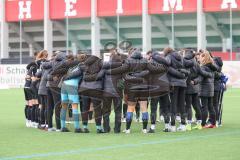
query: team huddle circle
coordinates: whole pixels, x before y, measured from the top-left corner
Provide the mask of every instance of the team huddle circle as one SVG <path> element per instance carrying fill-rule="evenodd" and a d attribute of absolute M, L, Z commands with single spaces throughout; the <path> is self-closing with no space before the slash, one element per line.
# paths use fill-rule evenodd
<path fill-rule="evenodd" d="M 142 122 L 142 133 L 156 133 L 157 121 L 162 121 L 164 124 L 163 132 L 182 132 L 212 128 L 216 128 L 222 126 L 222 100 L 228 78 L 222 72 L 223 60 L 219 57 L 215 57 L 207 50 L 194 51 L 193 49 L 184 49 L 177 51 L 169 47 L 160 52 L 152 50 L 144 54 L 138 49 L 132 48 L 130 42 L 126 41 L 120 45 L 127 53 L 121 53 L 114 43 L 109 43 L 105 47 L 109 52 L 109 57 L 107 60 L 85 52 L 81 52 L 76 55 L 59 51 L 55 52 L 50 55 L 46 50 L 36 52 L 34 60 L 27 65 L 27 71 L 25 79 L 24 91 L 26 103 L 25 109 L 26 127 L 31 127 L 50 132 L 54 131 L 63 132 L 70 132 L 66 121 L 70 121 L 75 133 L 88 133 L 93 131 L 89 129 L 89 123 L 94 121 L 96 126 L 96 132 L 100 134 L 112 132 L 119 133 L 123 132 L 127 134 L 131 133 L 131 124 L 134 119 L 138 122 Z M 114 112 L 114 119 L 110 118 L 110 114 Z M 114 126 L 112 129 L 110 123 L 112 120 Z M 191 114 L 193 108 L 195 115 Z M 159 114 L 156 112 L 159 108 Z"/>

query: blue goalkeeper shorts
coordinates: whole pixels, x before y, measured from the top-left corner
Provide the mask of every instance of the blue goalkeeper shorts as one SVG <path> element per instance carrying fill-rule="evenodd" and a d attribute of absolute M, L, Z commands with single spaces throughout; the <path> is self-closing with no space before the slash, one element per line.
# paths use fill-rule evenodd
<path fill-rule="evenodd" d="M 78 93 L 78 86 L 74 86 L 68 85 L 63 83 L 62 87 L 61 88 L 61 99 L 62 103 L 70 103 L 79 104 L 80 101 Z"/>

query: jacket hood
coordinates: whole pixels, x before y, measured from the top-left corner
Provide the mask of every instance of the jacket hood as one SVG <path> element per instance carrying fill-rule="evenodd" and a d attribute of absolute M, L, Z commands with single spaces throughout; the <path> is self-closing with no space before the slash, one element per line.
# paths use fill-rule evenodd
<path fill-rule="evenodd" d="M 94 63 L 95 62 L 101 58 L 96 57 L 98 56 L 91 55 L 86 59 L 85 64 L 86 65 L 90 65 Z"/>
<path fill-rule="evenodd" d="M 46 70 L 52 68 L 52 61 L 50 62 L 46 62 L 42 63 L 42 68 Z"/>
<path fill-rule="evenodd" d="M 62 61 L 66 59 L 66 54 L 62 52 L 61 52 L 57 53 L 57 55 L 55 57 L 55 61 Z"/>
<path fill-rule="evenodd" d="M 194 58 L 195 56 L 194 52 L 192 51 L 194 50 L 187 50 L 184 57 L 185 59 L 190 60 Z"/>
<path fill-rule="evenodd" d="M 171 56 L 175 58 L 177 61 L 181 61 L 181 55 L 177 52 L 175 51 L 171 53 Z"/>
<path fill-rule="evenodd" d="M 132 53 L 131 58 L 136 59 L 142 59 L 143 57 L 140 51 L 138 50 L 136 50 Z"/>

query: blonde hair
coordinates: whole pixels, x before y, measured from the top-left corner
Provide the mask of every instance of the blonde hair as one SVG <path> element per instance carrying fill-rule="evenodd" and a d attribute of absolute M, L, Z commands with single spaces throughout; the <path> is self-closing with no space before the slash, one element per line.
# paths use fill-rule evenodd
<path fill-rule="evenodd" d="M 212 64 L 213 62 L 213 60 L 209 52 L 208 51 L 204 51 L 204 52 L 200 54 L 200 63 L 201 65 Z"/>
<path fill-rule="evenodd" d="M 47 50 L 43 50 L 39 52 L 36 57 L 37 60 L 46 59 L 47 59 L 48 55 L 48 54 Z"/>

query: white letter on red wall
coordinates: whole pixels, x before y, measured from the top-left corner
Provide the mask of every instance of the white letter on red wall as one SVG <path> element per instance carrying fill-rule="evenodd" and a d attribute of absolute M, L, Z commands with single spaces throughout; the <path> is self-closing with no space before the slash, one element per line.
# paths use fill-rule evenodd
<path fill-rule="evenodd" d="M 73 9 L 74 6 L 72 5 L 77 3 L 77 0 L 65 0 L 66 8 L 65 12 L 65 16 L 76 16 L 77 15 L 77 11 Z"/>
<path fill-rule="evenodd" d="M 30 1 L 26 1 L 26 7 L 24 7 L 24 2 L 23 1 L 19 1 L 19 19 L 23 19 L 24 18 L 28 19 L 31 18 L 31 6 L 32 2 Z M 25 17 L 24 15 L 25 12 Z"/>
<path fill-rule="evenodd" d="M 221 6 L 222 9 L 226 9 L 229 8 L 229 4 L 231 8 L 237 8 L 237 5 L 236 0 L 223 0 Z"/>
<path fill-rule="evenodd" d="M 164 0 L 163 3 L 163 11 L 170 11 L 170 9 L 174 9 L 176 6 L 176 10 L 179 11 L 183 10 L 182 0 Z"/>

